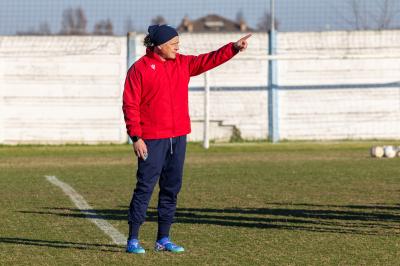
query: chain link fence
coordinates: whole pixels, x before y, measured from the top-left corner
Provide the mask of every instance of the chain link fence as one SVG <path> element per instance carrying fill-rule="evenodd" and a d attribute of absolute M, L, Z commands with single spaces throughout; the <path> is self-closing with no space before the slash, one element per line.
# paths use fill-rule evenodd
<path fill-rule="evenodd" d="M 143 1 L 121 0 L 112 1 L 102 0 L 71 0 L 67 1 L 41 0 L 30 1 L 24 0 L 0 0 L 0 35 L 124 35 L 129 31 L 145 32 L 149 24 L 156 23 L 167 23 L 178 28 L 185 20 L 196 21 L 206 16 L 215 15 L 239 24 L 246 24 L 247 29 L 253 31 L 268 31 L 268 23 L 271 18 L 270 0 L 246 0 L 242 1 L 230 0 L 200 0 L 187 1 L 179 0 L 162 1 L 152 0 Z M 393 0 L 275 0 L 275 15 L 277 28 L 279 32 L 310 31 L 357 30 L 378 29 L 389 29 L 400 28 L 400 1 Z M 229 31 L 229 29 L 219 27 L 220 31 Z M 214 28 L 218 28 L 216 24 Z"/>
<path fill-rule="evenodd" d="M 121 96 L 127 68 L 145 53 L 142 42 L 150 23 L 168 23 L 180 30 L 181 54 L 196 54 L 208 52 L 253 31 L 248 50 L 227 63 L 211 71 L 206 79 L 202 76 L 193 77 L 189 85 L 189 99 L 193 133 L 189 136 L 189 140 L 202 141 L 204 124 L 209 120 L 210 140 L 265 139 L 276 135 L 276 140 L 291 139 L 363 139 L 400 138 L 400 30 L 400 0 L 275 0 L 275 13 L 271 14 L 271 1 L 247 0 L 192 1 L 174 0 L 167 1 L 97 0 L 73 0 L 65 1 L 43 0 L 28 1 L 16 0 L 12 1 L 0 0 L 0 143 L 88 143 L 111 142 L 121 143 L 127 141 L 121 111 Z M 268 55 L 268 34 L 273 16 L 277 30 L 275 56 Z M 209 109 L 204 96 L 204 87 L 209 87 Z M 274 98 L 267 93 L 275 91 Z M 206 108 L 210 112 L 205 119 Z M 273 68 L 267 62 L 274 62 Z"/>

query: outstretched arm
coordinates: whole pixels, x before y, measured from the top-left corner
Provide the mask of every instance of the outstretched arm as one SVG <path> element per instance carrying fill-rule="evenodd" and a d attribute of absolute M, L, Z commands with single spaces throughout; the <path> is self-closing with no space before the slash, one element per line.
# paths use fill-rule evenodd
<path fill-rule="evenodd" d="M 231 59 L 235 55 L 239 52 L 244 51 L 248 45 L 247 40 L 252 34 L 248 34 L 234 43 L 230 43 L 226 45 L 215 51 L 209 53 L 203 54 L 196 56 L 188 56 L 188 63 L 190 76 L 195 76 L 207 71 L 220 65 Z"/>

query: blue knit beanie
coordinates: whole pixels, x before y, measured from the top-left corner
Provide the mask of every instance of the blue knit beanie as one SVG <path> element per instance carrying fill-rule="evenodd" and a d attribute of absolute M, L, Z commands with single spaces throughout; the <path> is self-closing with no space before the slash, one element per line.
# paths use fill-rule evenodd
<path fill-rule="evenodd" d="M 162 44 L 170 40 L 176 36 L 178 36 L 178 32 L 172 27 L 168 25 L 153 25 L 148 27 L 148 30 L 151 41 L 154 45 L 155 46 Z"/>

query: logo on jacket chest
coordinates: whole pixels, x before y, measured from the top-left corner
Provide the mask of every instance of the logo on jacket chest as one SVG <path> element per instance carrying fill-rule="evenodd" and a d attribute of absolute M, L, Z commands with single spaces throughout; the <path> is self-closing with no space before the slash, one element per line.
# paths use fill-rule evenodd
<path fill-rule="evenodd" d="M 155 64 L 151 64 L 151 67 L 154 71 L 156 68 Z"/>

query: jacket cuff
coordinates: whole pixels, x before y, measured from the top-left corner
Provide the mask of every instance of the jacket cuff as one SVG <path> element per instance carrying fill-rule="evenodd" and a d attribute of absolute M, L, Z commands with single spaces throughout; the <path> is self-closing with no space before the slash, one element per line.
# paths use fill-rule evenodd
<path fill-rule="evenodd" d="M 135 136 L 142 137 L 142 133 L 141 130 L 137 130 L 129 132 L 128 131 L 128 135 L 131 139 Z"/>
<path fill-rule="evenodd" d="M 235 56 L 238 52 L 239 54 L 239 48 L 238 50 L 235 46 L 235 43 L 233 42 L 229 43 L 231 44 L 231 48 L 233 52 L 233 53 Z"/>

